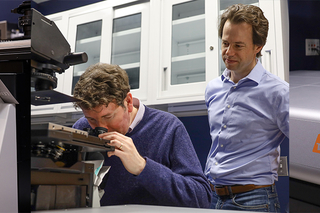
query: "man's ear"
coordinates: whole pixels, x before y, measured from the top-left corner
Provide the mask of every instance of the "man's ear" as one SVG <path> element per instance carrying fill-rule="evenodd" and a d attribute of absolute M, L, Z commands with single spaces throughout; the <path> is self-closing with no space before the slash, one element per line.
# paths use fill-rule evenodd
<path fill-rule="evenodd" d="M 255 52 L 256 54 L 262 50 L 263 46 L 259 46 L 255 45 Z"/>
<path fill-rule="evenodd" d="M 132 112 L 133 110 L 133 97 L 131 92 L 128 92 L 126 97 L 125 100 L 127 103 L 128 112 Z"/>

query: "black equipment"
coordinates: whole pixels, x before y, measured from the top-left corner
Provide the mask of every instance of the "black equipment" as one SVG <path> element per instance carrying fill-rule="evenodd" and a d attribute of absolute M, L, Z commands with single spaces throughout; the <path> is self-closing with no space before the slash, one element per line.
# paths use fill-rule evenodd
<path fill-rule="evenodd" d="M 19 26 L 23 28 L 24 36 L 10 40 L 0 40 L 0 79 L 19 103 L 16 107 L 16 122 L 16 127 L 18 183 L 18 212 L 28 212 L 32 210 L 30 205 L 31 195 L 36 191 L 42 194 L 46 194 L 46 184 L 61 184 L 61 179 L 53 178 L 51 174 L 41 171 L 42 166 L 53 165 L 52 170 L 57 170 L 62 174 L 54 173 L 58 177 L 74 177 L 74 181 L 69 182 L 74 190 L 82 193 L 75 193 L 77 201 L 73 207 L 90 206 L 92 201 L 90 196 L 92 183 L 93 168 L 79 161 L 82 151 L 94 152 L 114 150 L 114 147 L 109 146 L 108 142 L 97 137 L 80 133 L 71 128 L 67 130 L 63 127 L 56 129 L 50 129 L 50 124 L 42 124 L 30 126 L 31 122 L 31 104 L 35 105 L 52 104 L 77 101 L 73 97 L 54 91 L 57 86 L 56 72 L 60 74 L 73 65 L 87 62 L 88 58 L 86 53 L 71 53 L 70 45 L 53 22 L 31 7 L 31 1 L 25 1 L 11 12 L 23 15 L 19 19 Z M 66 165 L 57 166 L 56 162 L 67 162 Z M 45 208 L 50 207 L 45 203 L 38 203 Z M 33 167 L 39 169 L 30 171 Z M 63 191 L 68 188 L 59 188 Z M 66 175 L 61 172 L 66 170 Z M 48 188 L 53 190 L 53 185 Z M 57 206 L 65 209 L 65 206 Z M 57 191 L 59 186 L 54 187 Z"/>

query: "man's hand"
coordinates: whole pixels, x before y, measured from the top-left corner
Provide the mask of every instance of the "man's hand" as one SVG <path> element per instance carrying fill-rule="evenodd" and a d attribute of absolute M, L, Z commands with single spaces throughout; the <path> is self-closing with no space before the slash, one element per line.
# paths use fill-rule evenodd
<path fill-rule="evenodd" d="M 146 160 L 139 154 L 132 140 L 132 139 L 117 132 L 109 132 L 101 134 L 100 133 L 99 137 L 107 140 L 110 140 L 110 145 L 115 146 L 115 151 L 111 151 L 107 152 L 108 157 L 110 157 L 114 155 L 119 157 L 127 171 L 134 175 L 139 175 L 143 170 L 146 164 Z"/>

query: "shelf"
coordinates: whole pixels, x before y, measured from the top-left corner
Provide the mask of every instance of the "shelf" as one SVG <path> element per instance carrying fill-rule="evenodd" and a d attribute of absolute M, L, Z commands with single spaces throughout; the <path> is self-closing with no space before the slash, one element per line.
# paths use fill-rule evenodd
<path fill-rule="evenodd" d="M 175 25 L 183 24 L 188 23 L 195 21 L 204 20 L 205 20 L 205 14 L 201 14 L 201 15 L 194 16 L 181 19 L 175 20 L 172 22 L 173 27 Z"/>
<path fill-rule="evenodd" d="M 173 21 L 172 24 L 172 58 L 181 57 L 191 57 L 185 55 L 193 55 L 205 52 L 205 14 L 194 16 Z M 172 60 L 175 61 L 175 59 Z"/>
<path fill-rule="evenodd" d="M 87 67 L 100 61 L 101 38 L 101 37 L 102 36 L 97 36 L 93 37 L 79 40 L 76 42 L 76 49 L 75 47 L 76 52 L 86 52 L 86 53 L 88 56 L 88 61 L 85 63 L 79 64 L 74 66 L 74 76 L 79 76 L 85 71 Z"/>
<path fill-rule="evenodd" d="M 204 51 L 203 53 L 199 53 L 187 55 L 180 56 L 174 57 L 172 57 L 172 62 L 184 61 L 189 60 L 201 58 L 205 58 L 206 55 Z"/>
<path fill-rule="evenodd" d="M 101 41 L 101 36 L 94 36 L 96 37 L 85 38 L 87 39 L 82 39 L 77 41 L 77 45 L 80 45 L 93 42 L 100 41 Z"/>
<path fill-rule="evenodd" d="M 204 40 L 205 38 L 205 15 L 199 15 L 197 16 L 191 17 L 179 20 L 173 21 L 172 24 L 172 37 L 173 43 L 178 43 L 176 44 L 188 42 L 196 40 Z"/>
<path fill-rule="evenodd" d="M 140 67 L 140 63 L 138 62 L 136 63 L 127 64 L 119 65 L 122 69 L 127 70 L 125 69 L 139 68 Z"/>
<path fill-rule="evenodd" d="M 125 53 L 130 52 L 138 51 L 140 50 L 141 38 L 141 28 L 137 28 L 131 30 L 123 31 L 116 33 L 113 34 L 112 49 L 112 55 L 116 55 Z"/>
<path fill-rule="evenodd" d="M 139 63 L 140 61 L 140 51 L 134 51 L 132 52 L 128 52 L 120 54 L 114 55 L 112 55 L 112 59 L 111 60 L 113 64 L 124 64 Z"/>
<path fill-rule="evenodd" d="M 172 76 L 177 76 L 194 74 L 205 73 L 205 65 L 203 62 L 205 61 L 204 57 L 203 59 L 199 59 L 187 61 L 187 63 L 185 62 L 177 62 L 172 65 Z"/>
<path fill-rule="evenodd" d="M 180 59 L 173 62 L 172 61 L 171 74 L 171 83 L 172 85 L 179 84 L 196 82 L 200 82 L 205 81 L 205 57 L 204 53 L 200 53 L 202 54 L 194 54 L 198 56 L 196 57 L 185 57 L 183 58 L 179 57 Z"/>
<path fill-rule="evenodd" d="M 113 32 L 113 37 L 119 37 L 123 36 L 130 35 L 137 33 L 141 33 L 141 28 L 136 28 L 134 29 L 126 30 L 114 33 Z"/>

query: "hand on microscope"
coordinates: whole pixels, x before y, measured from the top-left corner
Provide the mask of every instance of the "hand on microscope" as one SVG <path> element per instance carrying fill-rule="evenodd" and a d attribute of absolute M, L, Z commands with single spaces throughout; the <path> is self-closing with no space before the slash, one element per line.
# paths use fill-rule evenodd
<path fill-rule="evenodd" d="M 127 171 L 134 175 L 138 175 L 142 172 L 145 167 L 146 163 L 146 160 L 140 155 L 135 146 L 131 138 L 124 135 L 120 133 L 113 131 L 115 132 L 110 132 L 104 133 L 99 135 L 99 137 L 110 141 L 110 145 L 114 146 L 115 147 L 115 151 L 110 151 L 106 154 L 110 157 L 114 155 L 118 157 L 119 157 Z"/>

